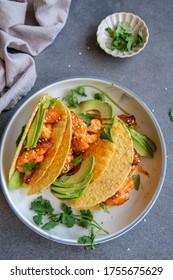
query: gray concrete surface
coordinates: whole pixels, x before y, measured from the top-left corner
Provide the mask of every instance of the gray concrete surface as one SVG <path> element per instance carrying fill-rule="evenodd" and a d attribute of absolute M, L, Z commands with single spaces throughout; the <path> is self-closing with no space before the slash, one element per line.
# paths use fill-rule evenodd
<path fill-rule="evenodd" d="M 160 195 L 155 204 L 144 220 L 124 235 L 116 239 L 100 245 L 96 250 L 86 251 L 82 247 L 69 246 L 52 242 L 39 236 L 24 225 L 13 213 L 0 190 L 0 259 L 105 259 L 173 259 L 173 160 L 173 122 L 169 121 L 168 112 L 173 106 L 173 39 L 172 34 L 173 0 L 142 0 L 72 0 L 69 16 L 66 25 L 52 45 L 35 58 L 37 70 L 37 79 L 35 85 L 25 98 L 19 101 L 15 108 L 0 115 L 0 134 L 2 135 L 5 126 L 19 106 L 30 96 L 45 85 L 66 77 L 91 75 L 110 79 L 132 90 L 153 110 L 163 132 L 166 141 L 168 161 L 166 178 Z M 136 56 L 126 59 L 113 59 L 96 46 L 96 33 L 97 27 L 103 18 L 110 14 L 121 11 L 132 12 L 144 19 L 149 28 L 150 36 L 148 44 L 143 52 Z"/>

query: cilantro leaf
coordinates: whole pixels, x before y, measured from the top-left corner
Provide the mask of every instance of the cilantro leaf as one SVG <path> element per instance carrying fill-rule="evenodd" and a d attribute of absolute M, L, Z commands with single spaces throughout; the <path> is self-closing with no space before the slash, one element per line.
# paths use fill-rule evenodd
<path fill-rule="evenodd" d="M 107 31 L 110 35 L 110 36 L 114 38 L 116 35 L 114 30 L 109 27 L 108 27 L 104 30 Z"/>
<path fill-rule="evenodd" d="M 82 161 L 82 153 L 80 154 L 74 158 L 71 162 L 75 165 L 77 165 L 81 163 Z"/>
<path fill-rule="evenodd" d="M 92 240 L 90 236 L 82 235 L 84 236 L 79 237 L 78 239 L 78 243 L 81 244 L 91 243 Z"/>
<path fill-rule="evenodd" d="M 57 100 L 59 98 L 52 98 L 51 100 L 50 98 L 49 105 L 48 107 L 52 107 Z"/>
<path fill-rule="evenodd" d="M 106 129 L 105 127 L 104 127 L 101 132 L 100 137 L 100 139 L 109 141 L 113 143 L 114 141 L 113 142 L 112 132 L 111 128 Z"/>
<path fill-rule="evenodd" d="M 72 210 L 71 207 L 67 206 L 64 202 L 61 206 L 61 211 L 62 209 L 64 213 L 70 215 L 72 214 Z"/>
<path fill-rule="evenodd" d="M 38 214 L 46 215 L 47 214 L 52 214 L 54 210 L 50 202 L 51 201 L 49 201 L 45 199 L 44 200 L 42 196 L 40 196 L 34 200 L 31 204 L 30 210 L 32 210 L 36 212 Z"/>
<path fill-rule="evenodd" d="M 74 107 L 78 107 L 77 106 L 79 102 L 78 99 L 75 94 L 75 90 L 70 90 L 70 94 L 62 98 L 63 101 L 67 102 L 68 106 Z"/>
<path fill-rule="evenodd" d="M 99 246 L 94 244 L 96 236 L 96 232 L 95 234 L 94 229 L 95 228 L 91 227 L 91 232 L 90 236 L 88 236 L 84 235 L 78 238 L 78 243 L 81 244 L 85 244 L 89 243 L 91 244 L 87 246 L 86 245 L 85 250 L 92 249 L 92 250 L 95 249 L 97 249 L 95 248 Z"/>
<path fill-rule="evenodd" d="M 76 224 L 80 227 L 87 229 L 91 226 L 91 221 L 86 220 L 85 218 L 80 218 L 82 219 L 76 219 Z"/>
<path fill-rule="evenodd" d="M 39 168 L 39 165 L 35 163 L 31 163 L 29 164 L 21 165 L 19 166 L 23 168 L 25 173 L 27 173 L 31 171 Z"/>
<path fill-rule="evenodd" d="M 69 228 L 73 227 L 76 223 L 75 218 L 74 216 L 70 214 L 71 215 L 65 214 L 67 213 L 62 213 L 61 218 L 61 223 L 65 225 Z"/>
<path fill-rule="evenodd" d="M 109 27 L 105 29 L 110 35 L 111 38 L 113 38 L 111 43 L 107 42 L 105 44 L 107 48 L 113 50 L 117 49 L 120 50 L 129 51 L 134 47 L 143 41 L 143 34 L 141 30 L 140 29 L 137 35 L 133 35 L 132 32 L 130 24 L 127 22 L 121 22 L 119 23 L 118 23 L 115 29 L 116 30 L 114 30 L 110 28 Z"/>
<path fill-rule="evenodd" d="M 83 216 L 86 218 L 88 218 L 93 219 L 93 215 L 91 211 L 89 209 L 87 210 L 81 210 L 80 212 L 82 215 Z"/>
<path fill-rule="evenodd" d="M 140 175 L 138 174 L 134 174 L 132 177 L 132 178 L 134 182 L 134 186 L 135 190 L 139 190 L 140 184 Z"/>
<path fill-rule="evenodd" d="M 102 102 L 105 101 L 105 95 L 102 93 L 95 93 L 94 98 L 95 99 L 102 101 Z"/>
<path fill-rule="evenodd" d="M 41 225 L 42 223 L 43 215 L 40 213 L 34 216 L 33 217 L 34 222 L 38 225 Z"/>
<path fill-rule="evenodd" d="M 102 202 L 98 205 L 101 207 L 105 213 L 110 213 L 105 203 L 103 202 Z"/>
<path fill-rule="evenodd" d="M 107 42 L 105 44 L 106 48 L 112 50 L 112 51 L 115 50 L 115 46 L 111 43 Z"/>
<path fill-rule="evenodd" d="M 60 223 L 56 221 L 51 221 L 49 222 L 48 222 L 42 226 L 42 229 L 47 230 L 49 230 L 54 228 Z"/>
<path fill-rule="evenodd" d="M 92 119 L 96 118 L 91 114 L 87 112 L 83 112 L 81 115 L 80 113 L 78 117 L 80 117 L 85 123 L 89 125 L 91 120 Z"/>
<path fill-rule="evenodd" d="M 74 91 L 79 95 L 84 96 L 86 97 L 87 95 L 85 91 L 85 88 L 82 86 L 79 87 L 79 88 Z"/>
<path fill-rule="evenodd" d="M 43 105 L 45 107 L 43 108 L 48 108 L 52 107 L 57 100 L 59 98 L 52 98 L 50 99 L 46 99 Z"/>

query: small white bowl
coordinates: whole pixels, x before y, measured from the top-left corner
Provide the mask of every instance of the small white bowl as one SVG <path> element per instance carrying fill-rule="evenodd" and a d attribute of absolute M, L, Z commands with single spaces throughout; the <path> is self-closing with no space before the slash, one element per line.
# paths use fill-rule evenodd
<path fill-rule="evenodd" d="M 97 39 L 98 43 L 103 50 L 108 54 L 112 55 L 114 57 L 118 57 L 123 58 L 130 57 L 137 54 L 141 51 L 143 50 L 147 43 L 149 38 L 149 32 L 147 27 L 145 23 L 140 17 L 130 13 L 120 12 L 122 13 L 115 13 L 106 17 L 100 24 L 98 27 L 97 32 Z M 143 42 L 132 48 L 132 50 L 128 51 L 115 50 L 111 50 L 106 47 L 106 42 L 111 43 L 112 39 L 107 31 L 104 30 L 108 27 L 115 29 L 116 25 L 120 22 L 127 22 L 130 24 L 132 31 L 133 34 L 135 35 L 141 30 L 143 34 Z"/>

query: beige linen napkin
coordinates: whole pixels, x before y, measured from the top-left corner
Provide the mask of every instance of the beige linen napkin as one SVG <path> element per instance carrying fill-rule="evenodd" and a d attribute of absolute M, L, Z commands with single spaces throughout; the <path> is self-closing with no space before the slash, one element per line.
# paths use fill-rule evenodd
<path fill-rule="evenodd" d="M 65 24 L 68 14 L 71 0 L 32 0 L 34 1 L 26 0 L 22 1 L 20 0 L 16 1 L 0 0 L 0 113 L 4 110 L 11 109 L 17 102 L 20 98 L 28 93 L 35 83 L 36 77 L 35 63 L 33 57 L 37 55 L 52 43 Z"/>

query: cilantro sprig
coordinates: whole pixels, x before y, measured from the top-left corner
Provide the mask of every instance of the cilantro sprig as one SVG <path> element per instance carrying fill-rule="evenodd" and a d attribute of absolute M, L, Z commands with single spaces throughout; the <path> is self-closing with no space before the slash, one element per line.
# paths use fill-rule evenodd
<path fill-rule="evenodd" d="M 88 126 L 90 124 L 91 120 L 95 118 L 95 116 L 87 112 L 83 112 L 82 114 L 79 114 L 78 118 L 79 116 Z"/>
<path fill-rule="evenodd" d="M 95 241 L 96 236 L 97 234 L 94 228 L 92 226 L 91 228 L 91 232 L 90 236 L 83 235 L 83 236 L 78 238 L 78 243 L 81 244 L 85 244 L 89 243 L 91 244 L 87 246 L 86 245 L 85 250 L 92 249 L 92 250 L 97 248 L 98 246 L 99 245 L 94 243 Z"/>
<path fill-rule="evenodd" d="M 75 95 L 77 95 L 81 96 L 86 97 L 87 95 L 85 91 L 85 88 L 82 86 L 81 86 L 76 89 L 71 89 L 69 94 L 61 99 L 63 100 L 61 101 L 65 101 L 66 102 L 68 106 L 76 108 L 78 105 L 79 101 L 77 96 Z"/>
<path fill-rule="evenodd" d="M 59 213 L 54 213 L 54 209 L 51 204 L 50 201 L 45 199 L 41 196 L 40 196 L 30 203 L 32 204 L 31 205 L 30 210 L 32 210 L 37 213 L 36 214 L 33 218 L 34 222 L 44 230 L 49 230 L 54 228 L 60 224 L 62 224 L 69 228 L 73 227 L 75 225 L 87 229 L 91 228 L 91 235 L 89 236 L 85 236 L 85 235 L 79 238 L 78 241 L 80 244 L 84 244 L 89 243 L 89 247 L 90 249 L 94 249 L 95 247 L 94 243 L 96 236 L 96 230 L 101 231 L 107 234 L 108 234 L 108 231 L 103 228 L 94 218 L 92 212 L 89 210 L 81 210 L 78 214 L 74 214 L 72 210 L 69 206 L 64 203 L 61 206 L 61 210 L 63 210 Z M 47 220 L 47 222 L 43 223 L 43 218 Z M 92 230 L 94 229 L 95 231 Z"/>
<path fill-rule="evenodd" d="M 35 170 L 39 168 L 39 165 L 35 163 L 27 163 L 29 164 L 20 165 L 21 168 L 23 168 L 25 173 L 27 173 L 33 170 Z"/>
<path fill-rule="evenodd" d="M 75 94 L 75 90 L 72 89 L 72 91 L 71 89 L 69 95 L 66 96 L 62 98 L 63 99 L 61 100 L 66 102 L 68 106 L 74 107 L 78 107 L 77 106 L 79 102 L 78 99 Z"/>
<path fill-rule="evenodd" d="M 95 93 L 94 95 L 94 99 L 102 101 L 102 102 L 105 101 L 105 94 L 103 93 Z"/>
<path fill-rule="evenodd" d="M 81 163 L 82 163 L 82 153 L 80 154 L 74 158 L 71 162 L 75 165 L 77 165 Z"/>
<path fill-rule="evenodd" d="M 127 22 L 119 22 L 114 30 L 109 27 L 104 30 L 107 31 L 112 39 L 111 43 L 107 42 L 106 43 L 106 47 L 111 50 L 115 50 L 115 49 L 119 50 L 128 51 L 132 50 L 132 48 L 136 46 L 143 41 L 143 35 L 141 30 L 140 29 L 137 35 L 132 34 L 132 32 L 130 24 Z"/>
<path fill-rule="evenodd" d="M 111 128 L 107 128 L 107 129 L 104 127 L 101 132 L 100 137 L 100 139 L 109 141 L 113 143 L 114 141 L 112 135 L 112 129 Z"/>
<path fill-rule="evenodd" d="M 138 174 L 134 174 L 132 177 L 132 178 L 134 182 L 134 189 L 138 191 L 140 187 L 140 175 Z"/>

